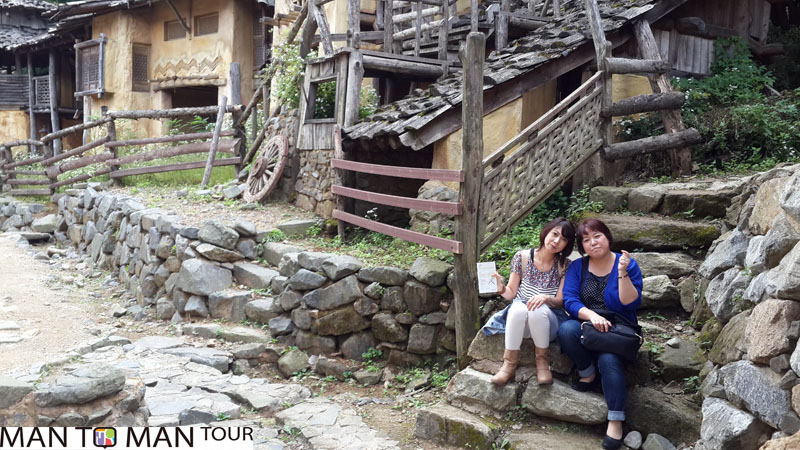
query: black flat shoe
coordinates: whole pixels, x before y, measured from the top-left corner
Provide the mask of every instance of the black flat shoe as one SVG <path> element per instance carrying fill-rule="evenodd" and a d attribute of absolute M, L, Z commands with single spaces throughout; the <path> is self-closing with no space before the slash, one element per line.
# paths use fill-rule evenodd
<path fill-rule="evenodd" d="M 599 378 L 597 376 L 590 382 L 584 382 L 579 380 L 572 384 L 572 388 L 579 392 L 587 392 L 593 389 L 597 384 Z"/>
<path fill-rule="evenodd" d="M 615 439 L 607 435 L 605 435 L 602 441 L 602 448 L 606 450 L 616 450 L 622 447 L 622 439 Z"/>

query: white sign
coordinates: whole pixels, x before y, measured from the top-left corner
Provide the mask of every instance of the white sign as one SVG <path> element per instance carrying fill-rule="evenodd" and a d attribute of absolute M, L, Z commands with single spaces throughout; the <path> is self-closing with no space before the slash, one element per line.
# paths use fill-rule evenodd
<path fill-rule="evenodd" d="M 495 279 L 492 275 L 497 272 L 495 262 L 479 262 L 477 265 L 477 271 L 479 294 L 497 293 L 497 283 Z"/>

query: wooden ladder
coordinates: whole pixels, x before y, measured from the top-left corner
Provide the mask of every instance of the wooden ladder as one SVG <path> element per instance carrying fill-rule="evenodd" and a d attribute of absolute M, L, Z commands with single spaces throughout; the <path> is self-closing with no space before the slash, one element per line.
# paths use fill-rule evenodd
<path fill-rule="evenodd" d="M 673 175 L 687 175 L 691 173 L 691 154 L 688 146 L 701 142 L 700 133 L 695 128 L 686 129 L 681 118 L 680 109 L 685 99 L 682 93 L 672 91 L 666 71 L 671 68 L 669 62 L 662 59 L 649 24 L 645 19 L 635 22 L 634 27 L 640 59 L 616 58 L 611 57 L 612 44 L 606 40 L 596 0 L 584 0 L 585 5 L 595 46 L 598 69 L 604 73 L 604 80 L 603 106 L 601 114 L 603 118 L 602 133 L 604 142 L 603 153 L 605 177 L 614 180 L 614 169 L 609 162 L 637 155 L 670 150 Z M 613 143 L 612 116 L 661 111 L 666 131 L 664 135 L 646 138 L 625 142 Z M 611 82 L 613 74 L 647 74 L 654 93 L 636 96 L 612 103 L 612 86 Z"/>

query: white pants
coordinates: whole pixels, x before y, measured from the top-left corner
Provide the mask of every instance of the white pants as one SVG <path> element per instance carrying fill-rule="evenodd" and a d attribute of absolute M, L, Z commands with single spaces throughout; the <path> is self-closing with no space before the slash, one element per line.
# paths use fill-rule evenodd
<path fill-rule="evenodd" d="M 508 312 L 505 331 L 505 347 L 509 350 L 519 350 L 522 342 L 523 337 L 531 337 L 536 347 L 543 348 L 548 348 L 551 340 L 555 339 L 558 328 L 558 322 L 555 315 L 548 306 L 543 305 L 533 311 L 529 311 L 525 303 L 517 301 L 511 304 Z"/>

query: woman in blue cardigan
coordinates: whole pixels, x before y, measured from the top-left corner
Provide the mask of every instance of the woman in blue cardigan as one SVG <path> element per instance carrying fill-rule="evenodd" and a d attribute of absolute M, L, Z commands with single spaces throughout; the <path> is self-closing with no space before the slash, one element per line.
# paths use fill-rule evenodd
<path fill-rule="evenodd" d="M 579 252 L 585 256 L 571 264 L 566 274 L 563 291 L 565 309 L 571 318 L 560 325 L 558 335 L 562 350 L 571 358 L 576 365 L 580 379 L 573 387 L 580 391 L 589 390 L 596 381 L 598 370 L 608 408 L 608 429 L 602 445 L 604 449 L 619 449 L 622 442 L 622 423 L 625 419 L 626 387 L 622 359 L 614 353 L 593 353 L 584 348 L 581 342 L 581 323 L 590 322 L 598 331 L 607 332 L 612 323 L 595 311 L 609 310 L 617 313 L 637 324 L 636 311 L 641 304 L 642 276 L 638 265 L 625 250 L 618 254 L 610 251 L 613 240 L 611 232 L 601 220 L 587 219 L 578 227 L 576 239 Z"/>

